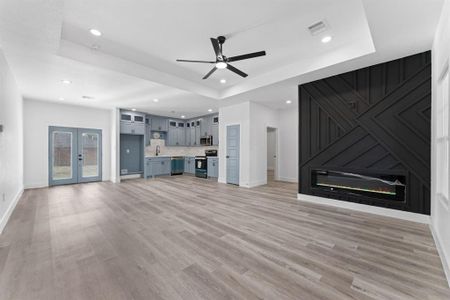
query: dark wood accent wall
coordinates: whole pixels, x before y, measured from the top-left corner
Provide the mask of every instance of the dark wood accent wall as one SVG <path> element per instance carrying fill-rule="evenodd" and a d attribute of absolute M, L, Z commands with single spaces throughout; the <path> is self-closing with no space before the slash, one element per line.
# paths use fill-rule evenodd
<path fill-rule="evenodd" d="M 335 194 L 315 190 L 311 188 L 311 169 L 322 169 L 405 174 L 407 183 L 406 201 L 396 202 L 347 196 L 339 196 L 340 200 L 356 202 L 425 214 L 430 214 L 430 169 L 431 109 L 431 52 L 423 53 L 312 82 L 299 86 L 299 180 L 299 193 L 324 197 L 337 198 Z"/>

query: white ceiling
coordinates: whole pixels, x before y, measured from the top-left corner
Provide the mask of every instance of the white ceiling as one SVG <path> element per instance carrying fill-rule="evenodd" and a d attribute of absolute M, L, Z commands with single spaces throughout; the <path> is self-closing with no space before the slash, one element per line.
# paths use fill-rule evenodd
<path fill-rule="evenodd" d="M 247 101 L 256 101 L 276 109 L 295 107 L 296 103 L 287 106 L 285 100 L 297 100 L 297 84 L 430 49 L 443 0 L 263 0 L 229 1 L 208 0 L 136 1 L 132 3 L 126 0 L 57 0 L 35 1 L 0 0 L 0 42 L 24 96 L 28 98 L 107 108 L 115 107 L 134 108 L 155 114 L 196 116 L 207 113 L 210 108 L 216 111 L 221 106 Z M 209 37 L 228 36 L 223 51 L 228 56 L 263 50 L 267 52 L 266 56 L 232 64 L 250 75 L 244 79 L 227 70 L 219 70 L 207 80 L 200 79 L 210 70 L 211 65 L 176 63 L 176 58 L 214 60 L 214 54 Z M 323 44 L 319 41 L 323 35 L 313 36 L 307 31 L 307 26 L 324 19 L 329 25 L 327 33 L 334 38 L 329 44 Z M 89 34 L 89 28 L 98 28 L 103 34 L 100 38 Z M 69 86 L 61 84 L 62 78 L 73 81 Z M 228 82 L 223 85 L 218 81 L 223 78 Z M 84 95 L 95 99 L 82 99 Z M 154 98 L 161 100 L 155 104 Z"/>

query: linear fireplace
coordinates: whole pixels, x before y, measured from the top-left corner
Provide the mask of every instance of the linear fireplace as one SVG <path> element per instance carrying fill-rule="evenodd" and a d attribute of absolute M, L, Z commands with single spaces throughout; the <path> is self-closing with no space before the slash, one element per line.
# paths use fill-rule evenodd
<path fill-rule="evenodd" d="M 311 179 L 312 188 L 338 194 L 354 195 L 358 195 L 371 198 L 382 199 L 397 201 L 405 201 L 405 193 L 406 187 L 405 182 L 405 176 L 401 175 L 383 174 L 362 174 L 351 172 L 346 172 L 330 170 L 320 170 L 316 169 L 311 171 Z"/>

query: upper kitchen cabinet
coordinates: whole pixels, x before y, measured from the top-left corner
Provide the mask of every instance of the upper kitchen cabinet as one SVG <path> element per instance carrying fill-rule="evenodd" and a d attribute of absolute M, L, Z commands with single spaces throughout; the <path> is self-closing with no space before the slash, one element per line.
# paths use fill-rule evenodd
<path fill-rule="evenodd" d="M 185 123 L 183 122 L 178 122 L 177 131 L 177 145 L 180 146 L 185 146 L 186 144 L 186 132 Z"/>
<path fill-rule="evenodd" d="M 198 145 L 196 139 L 196 121 L 190 121 L 190 128 L 189 132 L 190 146 L 196 146 Z"/>
<path fill-rule="evenodd" d="M 121 111 L 120 132 L 122 134 L 144 135 L 145 133 L 145 115 L 141 113 L 135 112 L 125 111 Z"/>
<path fill-rule="evenodd" d="M 191 127 L 191 122 L 189 121 L 188 120 L 185 124 L 185 145 L 187 146 L 191 146 L 191 138 L 190 140 L 191 131 L 190 133 Z"/>
<path fill-rule="evenodd" d="M 146 146 L 150 145 L 151 137 L 151 118 L 150 116 L 146 116 L 145 119 L 145 146 Z"/>
<path fill-rule="evenodd" d="M 158 117 L 155 116 L 151 118 L 151 130 L 154 131 L 168 131 L 168 118 Z"/>
<path fill-rule="evenodd" d="M 219 116 L 217 115 L 215 115 L 211 117 L 211 134 L 214 147 L 215 146 L 219 145 Z"/>
<path fill-rule="evenodd" d="M 168 138 L 165 145 L 170 146 L 185 146 L 186 144 L 186 140 L 185 123 L 183 122 L 178 121 L 174 120 L 169 120 L 168 124 L 169 122 Z"/>
<path fill-rule="evenodd" d="M 212 120 L 210 116 L 205 116 L 200 119 L 201 123 L 200 124 L 200 131 L 201 137 L 211 136 L 211 126 Z"/>

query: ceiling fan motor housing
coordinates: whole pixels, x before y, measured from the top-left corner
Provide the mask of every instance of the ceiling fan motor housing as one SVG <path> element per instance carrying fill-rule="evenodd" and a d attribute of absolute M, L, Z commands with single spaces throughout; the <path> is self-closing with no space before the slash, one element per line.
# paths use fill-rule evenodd
<path fill-rule="evenodd" d="M 222 36 L 218 36 L 217 40 L 219 41 L 219 44 L 224 44 L 225 40 L 226 42 L 226 37 Z"/>

